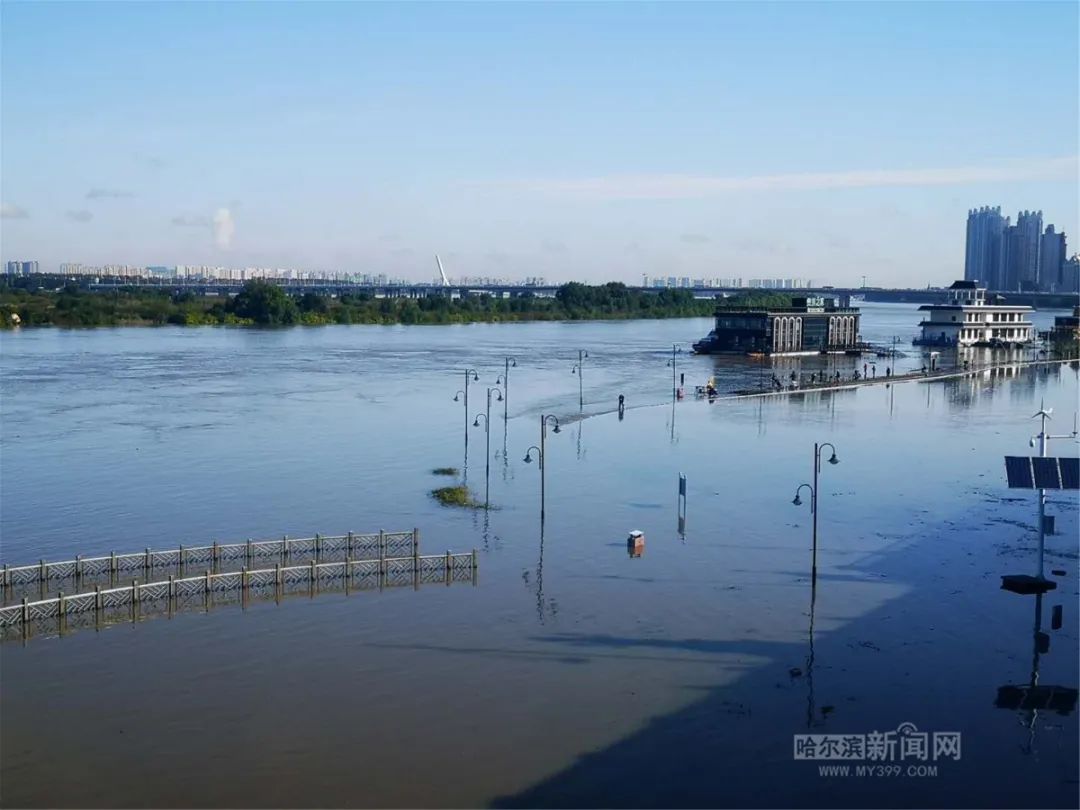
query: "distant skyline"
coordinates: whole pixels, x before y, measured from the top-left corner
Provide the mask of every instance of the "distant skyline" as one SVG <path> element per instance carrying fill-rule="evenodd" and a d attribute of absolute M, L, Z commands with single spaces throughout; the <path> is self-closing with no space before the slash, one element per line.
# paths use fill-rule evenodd
<path fill-rule="evenodd" d="M 1078 150 L 1080 110 L 1080 12 L 1076 3 L 468 3 L 5 3 L 0 6 L 0 254 L 3 260 L 38 260 L 44 270 L 68 261 L 89 264 L 266 266 L 376 273 L 422 281 L 433 278 L 437 251 L 451 276 L 504 276 L 640 283 L 642 276 L 809 277 L 828 283 L 917 287 L 963 277 L 967 210 L 990 204 L 1008 212 L 1040 210 L 1068 236 L 1070 255 L 1080 243 Z"/>

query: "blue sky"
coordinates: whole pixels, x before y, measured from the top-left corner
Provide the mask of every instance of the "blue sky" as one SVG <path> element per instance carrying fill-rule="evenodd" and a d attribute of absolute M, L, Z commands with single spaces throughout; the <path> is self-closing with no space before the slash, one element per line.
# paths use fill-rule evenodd
<path fill-rule="evenodd" d="M 802 276 L 824 281 L 922 286 L 962 276 L 965 215 L 969 207 L 1041 208 L 1076 247 L 1078 236 L 1078 5 L 1074 3 L 696 3 L 692 4 L 454 3 L 5 3 L 0 3 L 0 180 L 2 257 L 91 263 L 252 265 L 377 272 L 428 280 L 438 251 L 451 275 L 544 275 L 553 280 L 640 280 L 641 275 Z"/>

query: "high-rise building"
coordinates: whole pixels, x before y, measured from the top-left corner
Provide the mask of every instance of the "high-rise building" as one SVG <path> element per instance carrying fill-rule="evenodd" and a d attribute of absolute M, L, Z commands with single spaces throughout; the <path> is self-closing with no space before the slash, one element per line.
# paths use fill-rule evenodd
<path fill-rule="evenodd" d="M 1004 273 L 1003 284 L 998 288 L 1013 291 L 1034 291 L 1038 289 L 1039 264 L 1039 254 L 1042 232 L 1042 211 L 1034 212 L 1024 210 L 1018 214 L 1016 226 L 1007 227 L 1005 232 Z"/>
<path fill-rule="evenodd" d="M 981 208 L 969 210 L 967 225 L 967 231 L 964 279 L 968 281 L 979 281 L 991 290 L 1003 287 L 1002 270 L 1003 248 L 1003 238 L 1005 230 L 1009 225 L 1009 219 L 1001 216 L 1000 206 L 992 208 L 985 206 Z"/>
<path fill-rule="evenodd" d="M 27 275 L 39 273 L 39 263 L 36 261 L 7 261 L 5 271 L 7 275 Z"/>
<path fill-rule="evenodd" d="M 1080 254 L 1074 254 L 1071 258 L 1063 262 L 1062 267 L 1062 279 L 1061 286 L 1059 291 L 1076 293 L 1080 291 Z"/>
<path fill-rule="evenodd" d="M 1066 257 L 1066 241 L 1065 234 L 1055 232 L 1054 225 L 1049 224 L 1041 237 L 1038 281 L 1039 289 L 1050 292 L 1062 290 L 1063 276 L 1063 267 Z"/>

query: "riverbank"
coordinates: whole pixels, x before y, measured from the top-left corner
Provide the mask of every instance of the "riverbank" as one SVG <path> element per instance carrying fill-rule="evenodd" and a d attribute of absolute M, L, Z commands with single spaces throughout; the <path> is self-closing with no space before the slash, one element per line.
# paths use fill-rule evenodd
<path fill-rule="evenodd" d="M 789 295 L 752 292 L 719 301 L 695 298 L 689 290 L 666 289 L 653 293 L 630 289 L 620 283 L 591 286 L 573 282 L 560 287 L 553 298 L 541 298 L 528 291 L 509 299 L 485 294 L 456 298 L 441 295 L 422 298 L 377 298 L 366 292 L 335 296 L 310 292 L 295 297 L 274 284 L 251 280 L 234 296 L 225 298 L 164 289 L 124 288 L 105 292 L 91 291 L 71 285 L 58 290 L 30 289 L 0 283 L 0 323 L 5 328 L 24 326 L 98 327 L 178 325 L 182 326 L 233 325 L 237 326 L 350 325 L 439 325 L 498 322 L 657 319 L 711 316 L 719 306 L 784 306 L 790 303 Z"/>

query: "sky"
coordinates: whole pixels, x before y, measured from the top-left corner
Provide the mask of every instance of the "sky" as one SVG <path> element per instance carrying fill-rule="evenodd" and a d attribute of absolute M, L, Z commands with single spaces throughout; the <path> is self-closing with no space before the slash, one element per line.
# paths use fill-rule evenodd
<path fill-rule="evenodd" d="M 642 276 L 801 277 L 825 283 L 918 287 L 962 278 L 967 209 L 999 204 L 1007 215 L 1034 208 L 1067 234 L 1070 255 L 1080 243 L 1078 124 L 1080 120 L 1080 5 L 1074 2 L 860 3 L 202 3 L 3 2 L 0 9 L 0 256 L 56 268 L 59 263 L 252 266 L 380 273 L 428 282 L 439 252 L 449 275 L 640 283 Z"/>

